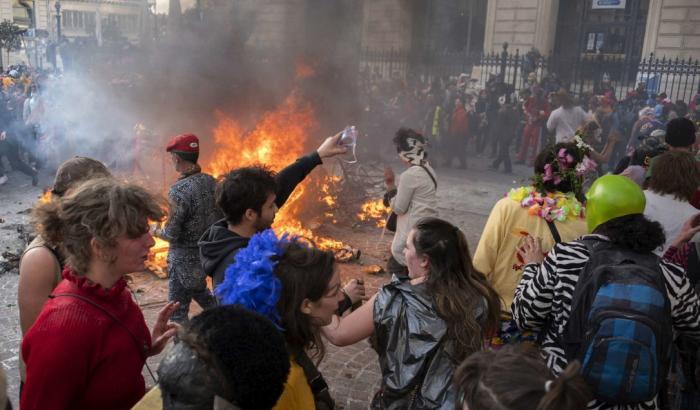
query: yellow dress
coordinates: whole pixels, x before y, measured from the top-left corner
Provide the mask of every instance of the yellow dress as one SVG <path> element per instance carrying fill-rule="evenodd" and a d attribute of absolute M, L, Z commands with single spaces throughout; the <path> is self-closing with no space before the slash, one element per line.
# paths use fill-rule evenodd
<path fill-rule="evenodd" d="M 314 398 L 303 370 L 293 359 L 290 359 L 291 363 L 290 372 L 281 397 L 278 401 L 273 410 L 315 410 L 315 405 Z"/>
<path fill-rule="evenodd" d="M 523 262 L 518 258 L 517 249 L 525 235 L 542 238 L 542 249 L 547 252 L 556 245 L 546 221 L 541 217 L 530 214 L 529 210 L 521 207 L 520 203 L 506 196 L 497 202 L 492 210 L 482 234 L 473 258 L 473 264 L 476 269 L 486 275 L 488 281 L 503 300 L 504 304 L 503 309 L 509 314 L 515 290 L 522 276 Z M 554 222 L 563 242 L 573 241 L 588 232 L 584 217 L 569 216 L 565 222 Z"/>

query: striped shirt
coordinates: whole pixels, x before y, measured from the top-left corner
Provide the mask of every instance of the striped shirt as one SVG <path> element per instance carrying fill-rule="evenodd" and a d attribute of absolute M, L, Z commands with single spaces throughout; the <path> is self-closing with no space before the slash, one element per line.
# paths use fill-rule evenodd
<path fill-rule="evenodd" d="M 531 264 L 525 266 L 522 278 L 516 289 L 512 309 L 514 319 L 521 329 L 540 330 L 545 328 L 545 323 L 552 321 L 543 338 L 542 347 L 548 365 L 557 376 L 565 369 L 568 363 L 564 351 L 559 342 L 559 336 L 563 334 L 564 328 L 568 321 L 574 290 L 580 275 L 590 256 L 589 250 L 582 242 L 575 241 L 557 244 L 549 253 L 541 265 Z M 675 332 L 686 334 L 692 338 L 700 341 L 700 302 L 683 269 L 666 261 L 661 261 L 660 266 L 666 282 L 666 289 L 670 302 L 673 327 Z M 587 409 L 604 410 L 649 410 L 659 408 L 657 399 L 648 402 L 631 405 L 613 405 L 593 400 Z M 591 238 L 608 239 L 599 235 L 587 235 L 582 238 Z"/>

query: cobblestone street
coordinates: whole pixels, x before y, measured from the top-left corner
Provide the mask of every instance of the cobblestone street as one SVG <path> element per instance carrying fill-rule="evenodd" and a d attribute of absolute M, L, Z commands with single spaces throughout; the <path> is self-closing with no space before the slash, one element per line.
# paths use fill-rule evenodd
<path fill-rule="evenodd" d="M 485 170 L 488 162 L 484 159 L 470 158 L 469 170 L 437 169 L 439 187 L 438 192 L 440 203 L 439 210 L 441 217 L 459 225 L 466 235 L 473 253 L 481 231 L 492 206 L 511 186 L 521 185 L 530 173 L 529 169 L 517 166 L 513 176 Z M 342 348 L 327 346 L 326 357 L 319 367 L 330 387 L 332 395 L 342 409 L 366 409 L 379 386 L 380 374 L 377 356 L 366 340 L 355 345 Z M 389 279 L 386 274 L 373 275 L 362 272 L 366 265 L 373 264 L 384 265 L 391 238 L 388 234 L 382 238 L 380 229 L 368 226 L 358 227 L 324 226 L 322 233 L 344 241 L 362 251 L 361 263 L 339 264 L 342 281 L 346 282 L 355 277 L 364 277 L 370 295 Z M 0 301 L 2 308 L 0 315 L 0 361 L 8 376 L 10 397 L 15 407 L 18 403 L 19 382 L 18 367 L 18 352 L 20 337 L 16 297 L 18 276 L 14 271 L 0 276 Z M 29 223 L 26 209 L 40 194 L 40 189 L 15 185 L 10 182 L 0 188 L 0 237 L 3 241 L 3 251 L 17 252 L 17 238 L 16 225 Z M 150 326 L 167 298 L 167 281 L 158 279 L 152 274 L 142 274 L 134 276 L 131 286 Z M 154 373 L 160 360 L 159 356 L 148 359 Z M 144 375 L 150 386 L 154 382 L 145 368 Z M 11 179 L 20 180 L 21 176 L 11 173 Z M 197 312 L 198 306 L 193 302 L 193 313 Z"/>

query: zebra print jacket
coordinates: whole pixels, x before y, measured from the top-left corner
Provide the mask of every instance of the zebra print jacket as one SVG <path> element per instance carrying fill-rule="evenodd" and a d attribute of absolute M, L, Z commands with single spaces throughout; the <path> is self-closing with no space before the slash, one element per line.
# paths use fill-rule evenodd
<path fill-rule="evenodd" d="M 542 264 L 530 264 L 525 266 L 521 280 L 516 289 L 512 309 L 513 317 L 519 328 L 528 330 L 545 331 L 542 348 L 548 365 L 557 376 L 566 368 L 568 363 L 559 339 L 569 318 L 573 293 L 579 277 L 591 254 L 582 242 L 574 241 L 556 245 L 549 253 Z M 666 283 L 666 288 L 670 303 L 674 331 L 685 334 L 700 341 L 700 302 L 683 269 L 663 260 L 660 264 Z M 651 401 L 632 405 L 613 405 L 593 400 L 587 409 L 604 410 L 650 410 L 659 408 L 658 397 Z M 587 235 L 582 238 L 596 238 L 602 240 L 608 239 L 602 235 Z"/>

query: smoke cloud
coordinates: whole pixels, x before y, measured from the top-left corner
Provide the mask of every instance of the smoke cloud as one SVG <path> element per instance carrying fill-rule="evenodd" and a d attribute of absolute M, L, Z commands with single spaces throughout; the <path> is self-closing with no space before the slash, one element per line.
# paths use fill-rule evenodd
<path fill-rule="evenodd" d="M 144 168 L 147 174 L 160 172 L 158 162 L 152 160 L 153 153 L 162 153 L 166 141 L 173 135 L 185 132 L 197 133 L 203 141 L 203 150 L 212 149 L 211 131 L 216 124 L 215 112 L 222 112 L 246 126 L 253 126 L 263 113 L 276 107 L 295 88 L 301 88 L 304 97 L 315 107 L 320 124 L 319 134 L 307 139 L 312 141 L 354 122 L 358 115 L 355 89 L 358 58 L 361 11 L 350 1 L 309 0 L 294 13 L 283 1 L 276 11 L 267 2 L 235 1 L 211 1 L 199 12 L 191 8 L 185 11 L 179 25 L 168 27 L 166 37 L 147 41 L 138 50 L 105 47 L 101 50 L 72 48 L 73 63 L 62 77 L 48 80 L 42 91 L 46 101 L 46 110 L 41 126 L 61 142 L 60 149 L 52 148 L 52 154 L 60 161 L 77 154 L 94 156 L 110 164 Z M 315 74 L 302 80 L 295 78 L 300 63 L 311 66 Z M 269 22 L 270 17 L 287 10 L 294 21 Z M 148 131 L 137 138 L 133 127 L 141 123 Z M 192 5 L 182 0 L 183 10 Z M 160 3 L 158 10 L 168 9 Z"/>

